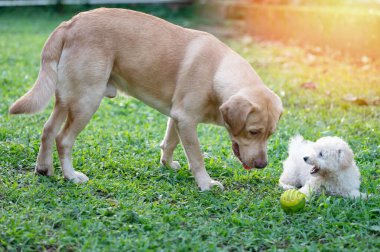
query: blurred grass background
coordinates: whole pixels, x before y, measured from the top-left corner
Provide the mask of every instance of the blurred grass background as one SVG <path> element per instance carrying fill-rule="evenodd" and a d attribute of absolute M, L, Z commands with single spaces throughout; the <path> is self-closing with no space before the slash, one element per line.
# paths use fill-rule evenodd
<path fill-rule="evenodd" d="M 207 169 L 212 177 L 222 182 L 227 189 L 200 193 L 187 167 L 185 155 L 179 146 L 175 153 L 183 168 L 176 172 L 159 166 L 160 144 L 165 131 L 166 117 L 134 99 L 119 96 L 114 99 L 105 99 L 89 124 L 79 137 L 74 148 L 74 167 L 91 177 L 89 183 L 77 185 L 65 181 L 62 177 L 56 152 L 54 156 L 56 173 L 52 178 L 35 176 L 33 172 L 39 146 L 41 130 L 52 109 L 51 105 L 42 113 L 31 116 L 9 116 L 7 112 L 9 105 L 29 89 L 38 74 L 41 49 L 46 39 L 55 26 L 79 12 L 94 7 L 86 6 L 65 6 L 59 10 L 49 7 L 0 8 L 0 250 L 9 251 L 270 251 L 286 250 L 291 251 L 378 251 L 380 244 L 379 210 L 380 170 L 380 109 L 375 103 L 361 106 L 343 98 L 349 95 L 374 102 L 380 95 L 380 76 L 377 61 L 369 58 L 356 57 L 356 62 L 342 57 L 329 57 L 335 50 L 310 46 L 297 46 L 279 41 L 269 41 L 242 34 L 226 33 L 224 29 L 236 29 L 231 20 L 215 31 L 213 27 L 224 20 L 209 20 L 208 11 L 194 4 L 178 8 L 165 5 L 121 6 L 148 12 L 187 27 L 202 27 L 227 35 L 220 38 L 250 62 L 267 85 L 282 97 L 285 111 L 276 133 L 269 141 L 269 166 L 261 171 L 245 171 L 233 155 L 226 130 L 220 127 L 200 125 L 198 131 Z M 298 132 L 311 141 L 329 135 L 336 135 L 345 139 L 355 151 L 355 159 L 362 172 L 362 191 L 373 195 L 368 201 L 357 201 L 323 195 L 313 198 L 302 212 L 292 215 L 285 214 L 279 206 L 279 198 L 282 191 L 277 185 L 282 169 L 282 161 L 287 157 L 287 141 Z"/>

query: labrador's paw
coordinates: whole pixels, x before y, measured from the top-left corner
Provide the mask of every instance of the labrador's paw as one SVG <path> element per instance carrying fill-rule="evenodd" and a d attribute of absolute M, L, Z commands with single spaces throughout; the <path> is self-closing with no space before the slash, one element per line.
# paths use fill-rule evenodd
<path fill-rule="evenodd" d="M 35 167 L 35 174 L 39 175 L 48 176 L 52 176 L 54 172 L 53 166 L 52 165 L 38 164 Z"/>
<path fill-rule="evenodd" d="M 75 171 L 74 171 L 68 175 L 65 175 L 65 178 L 75 183 L 83 183 L 89 180 L 89 179 L 86 175 L 81 172 Z"/>
<path fill-rule="evenodd" d="M 161 163 L 163 166 L 172 168 L 173 170 L 177 170 L 181 168 L 181 166 L 178 161 L 173 161 L 169 162 L 165 160 L 161 160 Z"/>
<path fill-rule="evenodd" d="M 169 165 L 169 167 L 175 170 L 177 170 L 181 168 L 181 166 L 179 162 L 177 161 L 172 161 Z"/>
<path fill-rule="evenodd" d="M 201 191 L 206 191 L 210 190 L 213 186 L 217 186 L 222 190 L 224 190 L 224 186 L 218 181 L 211 179 L 209 181 L 205 181 L 201 183 L 198 184 L 198 188 L 199 187 Z"/>

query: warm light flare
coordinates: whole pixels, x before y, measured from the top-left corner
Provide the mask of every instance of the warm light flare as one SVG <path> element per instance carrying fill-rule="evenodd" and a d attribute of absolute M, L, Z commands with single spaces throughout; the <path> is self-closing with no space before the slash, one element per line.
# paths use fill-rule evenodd
<path fill-rule="evenodd" d="M 330 47 L 355 56 L 366 56 L 375 58 L 380 56 L 380 5 L 373 7 L 372 5 L 356 7 L 345 4 L 337 5 L 290 5 L 260 4 L 254 3 L 246 6 L 246 18 L 248 31 L 253 35 L 267 39 L 281 40 L 286 41 L 293 40 L 298 42 L 303 45 L 309 45 L 323 47 Z"/>

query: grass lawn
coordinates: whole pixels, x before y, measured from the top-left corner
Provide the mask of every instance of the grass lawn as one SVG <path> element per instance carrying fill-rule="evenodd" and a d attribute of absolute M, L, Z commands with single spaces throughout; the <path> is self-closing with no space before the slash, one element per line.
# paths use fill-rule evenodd
<path fill-rule="evenodd" d="M 188 168 L 182 148 L 176 148 L 175 157 L 183 166 L 177 173 L 159 165 L 160 150 L 159 145 L 164 135 L 166 117 L 134 99 L 120 96 L 114 99 L 105 99 L 90 123 L 78 138 L 74 150 L 74 166 L 91 178 L 87 184 L 73 184 L 63 179 L 56 154 L 54 154 L 56 172 L 53 177 L 34 176 L 34 166 L 39 146 L 41 130 L 52 109 L 51 105 L 42 113 L 31 116 L 8 116 L 8 106 L 30 88 L 38 74 L 41 49 L 46 38 L 56 25 L 71 16 L 74 12 L 56 13 L 48 9 L 0 10 L 0 245 L 0 250 L 27 251 L 35 250 L 42 251 L 124 251 L 139 250 L 198 251 L 289 250 L 293 251 L 338 250 L 379 251 L 380 245 L 380 106 L 359 106 L 342 100 L 346 94 L 372 99 L 380 96 L 380 70 L 364 60 L 362 64 L 354 65 L 311 54 L 306 50 L 274 43 L 254 42 L 247 39 L 227 40 L 228 44 L 246 58 L 255 68 L 264 81 L 282 97 L 285 110 L 277 131 L 269 143 L 270 164 L 265 170 L 245 171 L 233 155 L 226 129 L 203 124 L 198 129 L 207 168 L 211 176 L 225 184 L 224 192 L 216 188 L 208 192 L 199 192 Z M 330 135 L 342 136 L 351 146 L 356 154 L 355 159 L 362 172 L 362 191 L 373 195 L 368 201 L 359 201 L 327 196 L 314 197 L 302 212 L 290 215 L 283 212 L 278 202 L 282 191 L 277 185 L 282 169 L 282 161 L 287 157 L 287 145 L 289 138 L 298 133 L 311 140 Z M 185 11 L 184 17 L 173 19 L 178 23 L 188 25 L 193 22 Z M 314 82 L 318 86 L 315 90 L 299 88 L 304 82 Z M 167 15 L 165 11 L 157 14 Z"/>

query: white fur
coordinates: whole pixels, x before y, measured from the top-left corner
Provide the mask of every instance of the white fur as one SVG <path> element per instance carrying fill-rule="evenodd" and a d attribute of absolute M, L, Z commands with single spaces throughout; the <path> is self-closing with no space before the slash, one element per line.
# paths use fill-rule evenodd
<path fill-rule="evenodd" d="M 304 140 L 301 135 L 293 137 L 289 145 L 289 155 L 282 165 L 284 169 L 279 181 L 280 186 L 285 190 L 293 188 L 301 188 L 298 190 L 309 197 L 314 192 L 319 193 L 323 191 L 327 194 L 334 195 L 339 195 L 345 197 L 356 198 L 360 197 L 365 198 L 366 194 L 359 192 L 360 184 L 360 172 L 353 159 L 354 155 L 348 144 L 338 137 L 324 137 L 315 142 Z M 310 173 L 315 165 L 320 170 L 314 174 Z"/>

